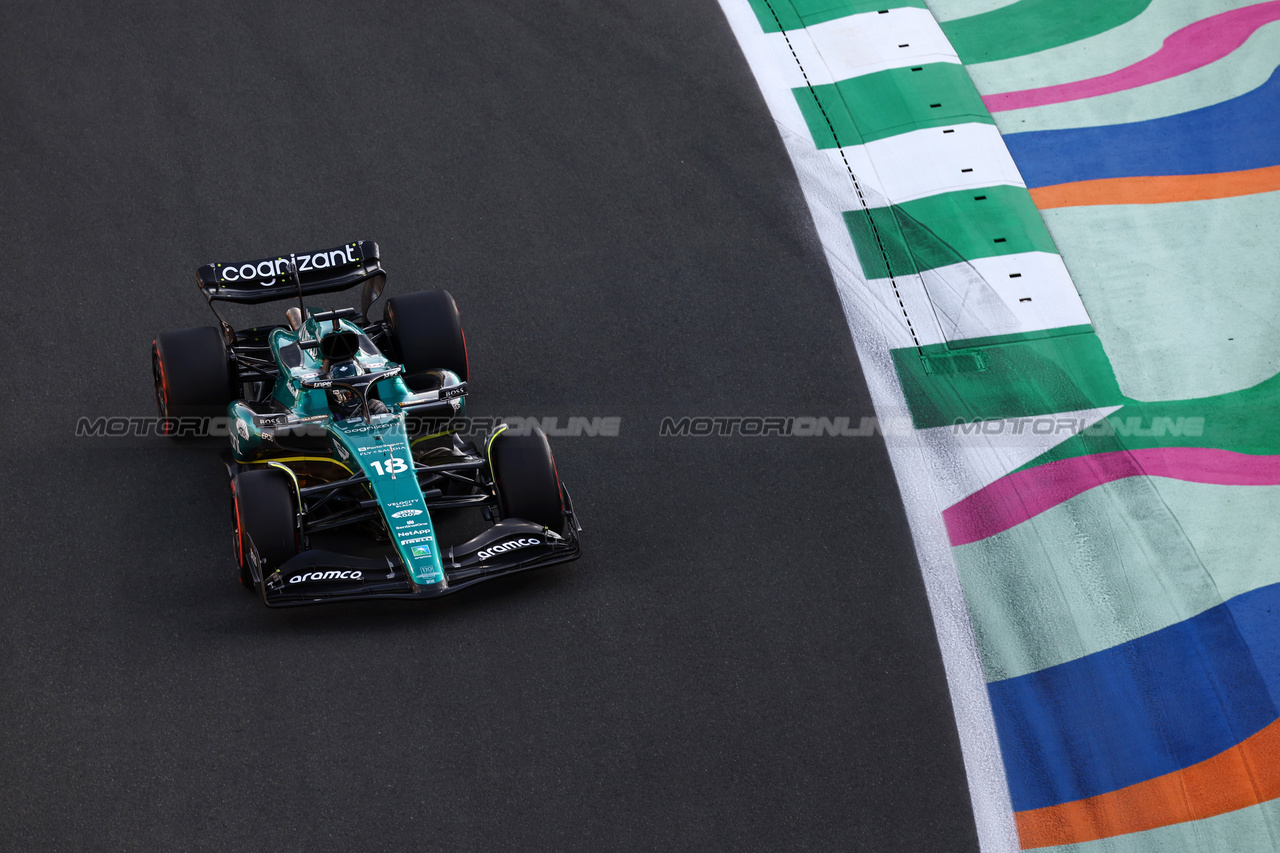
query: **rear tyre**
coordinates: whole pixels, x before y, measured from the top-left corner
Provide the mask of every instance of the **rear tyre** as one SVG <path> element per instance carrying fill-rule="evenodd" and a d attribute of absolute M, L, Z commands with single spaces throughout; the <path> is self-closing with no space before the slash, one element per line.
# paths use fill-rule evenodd
<path fill-rule="evenodd" d="M 434 369 L 445 369 L 457 374 L 464 383 L 468 377 L 468 359 L 465 339 L 456 303 L 447 290 L 437 289 L 394 297 L 388 301 L 384 315 L 389 325 L 392 356 L 404 366 L 406 384 L 414 391 L 427 389 L 428 379 L 422 375 Z"/>
<path fill-rule="evenodd" d="M 161 418 L 168 419 L 196 416 L 216 416 L 225 414 L 227 405 L 235 398 L 234 373 L 222 333 L 215 327 L 199 327 L 160 333 L 152 345 L 153 375 L 158 413 Z M 166 424 L 165 431 L 171 434 L 175 431 L 172 424 Z"/>
<path fill-rule="evenodd" d="M 273 566 L 278 566 L 298 553 L 297 501 L 291 479 L 277 469 L 256 469 L 241 472 L 233 476 L 231 483 L 233 534 L 235 553 L 241 583 L 250 590 L 254 589 L 250 552 L 250 538 L 261 559 Z"/>
<path fill-rule="evenodd" d="M 563 534 L 565 522 L 560 482 L 548 440 L 542 430 L 535 427 L 529 435 L 517 436 L 504 431 L 489 444 L 488 453 L 503 517 L 523 519 L 546 527 L 558 534 Z"/>

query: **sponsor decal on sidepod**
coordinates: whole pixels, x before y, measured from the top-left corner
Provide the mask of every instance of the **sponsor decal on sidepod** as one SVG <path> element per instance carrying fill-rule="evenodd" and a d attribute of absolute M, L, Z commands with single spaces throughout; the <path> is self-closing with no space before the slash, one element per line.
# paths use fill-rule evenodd
<path fill-rule="evenodd" d="M 504 553 L 530 546 L 542 544 L 540 539 L 532 538 L 522 538 L 512 540 L 492 546 L 490 548 L 480 551 L 477 556 L 482 560 L 489 558 L 495 554 Z"/>

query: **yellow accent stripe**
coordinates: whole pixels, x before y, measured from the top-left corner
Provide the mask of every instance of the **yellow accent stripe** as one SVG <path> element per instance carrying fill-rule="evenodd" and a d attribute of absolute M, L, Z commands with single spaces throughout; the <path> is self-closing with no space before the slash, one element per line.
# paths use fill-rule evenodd
<path fill-rule="evenodd" d="M 343 468 L 354 477 L 355 472 L 345 464 L 337 460 L 326 457 L 296 456 L 298 457 L 286 457 L 274 458 L 270 460 L 259 460 L 260 465 L 262 463 L 270 464 L 274 462 L 318 462 L 335 464 Z"/>
<path fill-rule="evenodd" d="M 410 442 L 411 446 L 416 445 L 418 442 L 447 435 L 453 434 L 456 431 L 447 430 L 446 431 L 419 437 Z"/>
<path fill-rule="evenodd" d="M 508 429 L 508 425 L 504 423 L 492 434 L 486 444 L 485 453 L 486 457 L 489 462 L 491 476 L 491 480 L 496 484 L 496 475 L 493 469 L 491 453 L 491 447 L 494 440 L 503 432 Z"/>
<path fill-rule="evenodd" d="M 293 482 L 295 489 L 295 494 L 298 504 L 299 514 L 303 514 L 303 508 L 300 490 L 300 485 L 296 475 L 289 467 L 274 460 L 268 460 L 266 464 L 272 467 L 287 473 Z"/>

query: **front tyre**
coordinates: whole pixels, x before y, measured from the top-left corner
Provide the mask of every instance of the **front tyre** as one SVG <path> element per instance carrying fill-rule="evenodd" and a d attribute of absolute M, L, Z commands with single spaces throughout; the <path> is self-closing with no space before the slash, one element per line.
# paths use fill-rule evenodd
<path fill-rule="evenodd" d="M 275 468 L 242 471 L 233 476 L 231 483 L 233 533 L 235 553 L 241 583 L 251 591 L 255 586 L 251 563 L 250 540 L 261 559 L 270 566 L 277 567 L 300 552 L 297 518 L 297 500 L 291 479 L 284 473 Z"/>
<path fill-rule="evenodd" d="M 390 331 L 391 354 L 404 368 L 406 384 L 414 391 L 425 390 L 429 371 L 442 369 L 452 371 L 464 382 L 468 380 L 468 358 L 465 339 L 456 303 L 447 290 L 437 289 L 394 297 L 388 301 L 384 314 Z"/>
<path fill-rule="evenodd" d="M 504 429 L 490 441 L 487 451 L 503 517 L 523 519 L 543 526 L 558 534 L 563 534 L 565 523 L 564 508 L 559 478 L 547 437 L 541 429 L 534 427 L 529 435 L 512 435 Z"/>
<path fill-rule="evenodd" d="M 199 327 L 160 333 L 155 339 L 152 350 L 153 376 L 158 413 L 165 420 L 164 431 L 171 435 L 175 432 L 171 419 L 187 417 L 216 416 L 225 414 L 227 405 L 235 398 L 234 372 L 222 333 L 216 327 Z"/>

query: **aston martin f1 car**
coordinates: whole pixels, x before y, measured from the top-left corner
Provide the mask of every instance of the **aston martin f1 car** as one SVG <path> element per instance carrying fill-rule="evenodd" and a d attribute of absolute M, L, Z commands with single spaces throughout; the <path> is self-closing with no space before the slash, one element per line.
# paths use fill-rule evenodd
<path fill-rule="evenodd" d="M 386 281 L 376 242 L 360 241 L 331 249 L 244 262 L 207 264 L 197 269 L 197 283 L 219 325 L 160 333 L 151 347 L 155 390 L 162 426 L 193 417 L 226 416 L 231 448 L 222 455 L 230 479 L 233 544 L 240 581 L 272 607 L 372 598 L 425 598 L 443 595 L 488 579 L 578 558 L 580 527 L 545 435 L 538 428 L 519 436 L 498 425 L 478 445 L 463 441 L 455 429 L 419 428 L 415 424 L 453 424 L 464 414 L 469 374 L 466 342 L 455 301 L 446 290 L 421 291 L 388 299 L 379 321 L 370 318 L 370 308 L 382 295 Z M 218 303 L 259 304 L 293 299 L 282 323 L 237 330 L 222 316 Z M 435 523 L 442 512 L 465 508 L 477 510 L 487 523 L 483 532 L 455 545 L 439 540 Z M 325 310 L 305 304 L 309 297 L 346 290 L 363 285 L 360 306 Z"/>

